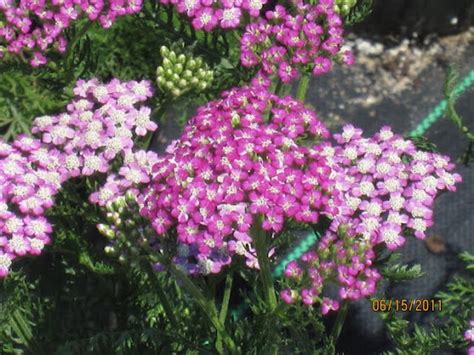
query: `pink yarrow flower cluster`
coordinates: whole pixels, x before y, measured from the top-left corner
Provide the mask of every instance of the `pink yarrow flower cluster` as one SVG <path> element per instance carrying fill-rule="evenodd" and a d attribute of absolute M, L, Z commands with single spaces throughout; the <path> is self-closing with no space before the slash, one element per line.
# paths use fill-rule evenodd
<path fill-rule="evenodd" d="M 373 138 L 362 138 L 362 130 L 346 124 L 342 133 L 333 136 L 338 144 L 334 147 L 328 144 L 322 149 L 322 153 L 326 158 L 332 171 L 330 177 L 342 200 L 328 230 L 319 243 L 315 253 L 311 251 L 287 267 L 285 276 L 299 280 L 306 274 L 309 287 L 302 289 L 300 293 L 291 289 L 285 289 L 282 298 L 289 303 L 300 299 L 307 304 L 319 302 L 324 306 L 321 294 L 325 279 L 335 279 L 339 287 L 339 299 L 357 299 L 371 295 L 375 292 L 380 273 L 372 266 L 375 256 L 374 247 L 380 244 L 393 251 L 403 245 L 407 234 L 411 234 L 420 239 L 424 239 L 427 228 L 432 225 L 434 199 L 441 190 L 456 190 L 455 184 L 461 181 L 461 176 L 450 171 L 455 167 L 447 157 L 438 154 L 417 150 L 412 142 L 394 134 L 389 127 L 383 127 Z M 338 306 L 338 300 L 329 300 L 334 307 Z M 322 306 L 323 314 L 329 309 Z"/>
<path fill-rule="evenodd" d="M 138 199 L 144 186 L 151 181 L 152 171 L 152 167 L 159 162 L 158 155 L 154 152 L 150 151 L 139 150 L 125 152 L 123 164 L 117 174 L 113 173 L 108 175 L 106 183 L 95 192 L 91 194 L 89 199 L 91 203 L 96 204 L 102 207 L 114 202 L 120 197 L 125 196 L 126 192 L 131 192 L 135 197 L 139 203 Z"/>
<path fill-rule="evenodd" d="M 339 309 L 340 300 L 324 296 L 323 292 L 324 288 L 329 283 L 336 283 L 339 287 L 339 295 L 340 299 L 356 299 L 369 296 L 375 292 L 377 283 L 381 276 L 379 272 L 373 267 L 373 261 L 375 254 L 373 247 L 369 242 L 359 237 L 348 234 L 345 228 L 342 227 L 336 231 L 330 230 L 321 238 L 316 249 L 307 252 L 299 259 L 288 264 L 285 269 L 284 276 L 291 287 L 283 289 L 279 294 L 283 301 L 289 304 L 299 301 L 306 305 L 320 304 L 322 314 L 326 314 L 331 311 Z"/>
<path fill-rule="evenodd" d="M 300 71 L 312 71 L 313 75 L 319 75 L 329 72 L 332 67 L 333 59 L 340 59 L 347 64 L 352 64 L 354 60 L 351 51 L 341 52 L 343 41 L 343 24 L 341 18 L 335 13 L 333 0 L 321 0 L 318 5 L 299 4 L 294 15 L 290 13 L 282 5 L 277 5 L 275 10 L 266 12 L 266 18 L 248 25 L 244 34 L 241 39 L 241 62 L 243 66 L 248 67 L 261 66 L 261 71 L 268 75 L 276 75 L 284 82 L 288 82 L 298 77 Z"/>
<path fill-rule="evenodd" d="M 176 230 L 179 248 L 175 262 L 191 273 L 217 273 L 236 254 L 246 256 L 248 264 L 257 265 L 251 246 L 250 228 L 257 214 L 264 216 L 262 228 L 275 235 L 281 231 L 286 220 L 290 218 L 299 222 L 316 223 L 320 215 L 334 212 L 327 194 L 329 170 L 323 157 L 317 149 L 298 145 L 298 140 L 305 135 L 315 138 L 328 137 L 328 132 L 315 113 L 291 97 L 281 98 L 270 93 L 266 86 L 255 84 L 247 87 L 233 89 L 223 93 L 222 98 L 199 108 L 195 117 L 191 119 L 180 140 L 176 142 L 168 155 L 160 158 L 153 170 L 153 183 L 146 191 L 141 212 L 143 216 L 149 219 L 158 235 L 163 236 L 167 233 Z"/>
<path fill-rule="evenodd" d="M 51 225 L 44 217 L 45 210 L 53 205 L 53 197 L 59 189 L 63 178 L 57 170 L 60 164 L 57 150 L 46 150 L 39 140 L 21 134 L 12 145 L 0 141 L 0 278 L 7 275 L 13 260 L 20 256 L 40 254 L 44 246 L 50 242 Z"/>
<path fill-rule="evenodd" d="M 460 174 L 452 173 L 454 166 L 447 157 L 434 153 L 417 150 L 413 143 L 393 133 L 389 127 L 383 127 L 373 138 L 362 138 L 362 131 L 346 124 L 342 133 L 334 136 L 339 145 L 334 149 L 329 148 L 324 151 L 327 158 L 336 167 L 332 177 L 336 182 L 336 187 L 344 196 L 345 206 L 340 210 L 339 223 L 351 225 L 352 234 L 359 234 L 374 244 L 383 243 L 388 249 L 393 250 L 403 245 L 405 241 L 403 234 L 412 233 L 417 239 L 423 239 L 427 230 L 433 223 L 433 203 L 438 193 L 443 190 L 456 191 L 455 184 L 461 182 Z"/>
<path fill-rule="evenodd" d="M 236 28 L 240 25 L 242 18 L 246 15 L 253 17 L 258 17 L 263 6 L 268 0 L 178 0 L 159 0 L 163 4 L 170 4 L 174 5 L 179 13 L 186 14 L 192 21 L 192 26 L 196 29 L 202 29 L 206 31 L 211 31 L 216 28 L 228 29 L 231 28 Z"/>
<path fill-rule="evenodd" d="M 32 131 L 39 139 L 21 135 L 11 144 L 0 142 L 0 277 L 7 276 L 12 261 L 17 257 L 29 254 L 40 254 L 45 244 L 49 243 L 52 226 L 44 217 L 45 210 L 53 206 L 54 195 L 60 190 L 62 183 L 71 178 L 109 172 L 114 158 L 121 156 L 124 162 L 123 166 L 119 169 L 120 187 L 125 188 L 130 187 L 132 183 L 149 182 L 143 171 L 148 165 L 147 175 L 157 155 L 134 150 L 133 136 L 142 136 L 158 127 L 150 119 L 150 109 L 146 107 L 136 107 L 152 95 L 150 82 L 121 82 L 115 79 L 104 85 L 94 79 L 89 81 L 79 81 L 74 89 L 75 97 L 67 106 L 67 112 L 54 116 L 42 116 L 35 119 Z M 101 205 L 114 197 L 102 191 L 91 196 L 90 200 Z"/>
<path fill-rule="evenodd" d="M 63 32 L 71 26 L 73 22 L 83 17 L 87 17 L 91 21 L 98 21 L 103 28 L 110 28 L 117 17 L 139 12 L 142 6 L 142 0 L 118 0 L 108 1 L 98 0 L 94 1 L 82 0 L 67 0 L 63 1 L 55 0 L 50 1 L 38 0 L 33 1 L 29 0 L 18 2 L 11 0 L 0 0 L 0 43 L 0 58 L 4 55 L 3 51 L 17 55 L 28 54 L 32 66 L 40 66 L 47 62 L 45 54 L 48 49 L 53 48 L 62 53 L 67 49 L 67 42 Z"/>
<path fill-rule="evenodd" d="M 54 116 L 44 116 L 36 118 L 32 130 L 34 134 L 41 135 L 43 143 L 53 146 L 61 152 L 61 159 L 65 162 L 61 166 L 62 171 L 67 177 L 90 176 L 96 173 L 105 173 L 109 171 L 112 160 L 131 152 L 134 145 L 133 136 L 144 136 L 147 132 L 156 130 L 157 125 L 149 119 L 151 111 L 147 106 L 135 107 L 147 100 L 152 94 L 150 83 L 145 81 L 140 82 L 132 81 L 124 83 L 115 79 L 106 84 L 99 83 L 96 79 L 86 81 L 80 80 L 74 89 L 75 98 L 67 105 L 67 112 Z"/>

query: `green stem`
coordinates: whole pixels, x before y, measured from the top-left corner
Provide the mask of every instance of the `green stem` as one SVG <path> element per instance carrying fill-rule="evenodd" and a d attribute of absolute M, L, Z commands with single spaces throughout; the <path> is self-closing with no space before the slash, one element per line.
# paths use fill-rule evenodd
<path fill-rule="evenodd" d="M 303 73 L 300 79 L 297 91 L 296 98 L 297 99 L 304 102 L 309 82 L 310 78 L 309 74 L 305 73 Z"/>
<path fill-rule="evenodd" d="M 331 332 L 331 337 L 334 345 L 335 344 L 336 344 L 339 337 L 346 318 L 348 311 L 349 307 L 349 303 L 344 301 L 337 315 L 336 320 Z"/>
<path fill-rule="evenodd" d="M 170 267 L 171 272 L 183 285 L 187 290 L 194 298 L 199 305 L 205 312 L 211 322 L 216 330 L 218 334 L 218 338 L 222 340 L 231 354 L 237 353 L 237 349 L 235 344 L 233 340 L 227 333 L 224 326 L 219 319 L 215 305 L 215 304 L 208 300 L 201 291 L 191 280 L 184 272 L 180 270 L 173 264 L 171 264 Z M 216 343 L 217 350 L 219 353 L 223 353 L 223 349 L 218 346 L 220 342 Z"/>
<path fill-rule="evenodd" d="M 231 270 L 228 275 L 227 273 L 225 284 L 225 288 L 223 297 L 222 304 L 219 316 L 219 319 L 222 324 L 225 324 L 225 321 L 227 316 L 230 298 L 232 288 L 233 280 L 233 273 Z"/>
<path fill-rule="evenodd" d="M 147 272 L 151 280 L 152 280 L 153 286 L 162 305 L 164 309 L 165 313 L 173 327 L 178 328 L 179 324 L 175 316 L 172 308 L 165 294 L 155 273 L 151 268 L 152 267 L 148 267 Z"/>
<path fill-rule="evenodd" d="M 268 246 L 266 238 L 266 234 L 262 227 L 262 216 L 258 216 L 260 217 L 255 218 L 252 225 L 251 232 L 254 241 L 259 265 L 260 269 L 260 274 L 263 287 L 263 291 L 266 298 L 269 306 L 271 310 L 275 309 L 277 305 L 277 301 L 274 288 L 273 282 L 268 255 Z"/>

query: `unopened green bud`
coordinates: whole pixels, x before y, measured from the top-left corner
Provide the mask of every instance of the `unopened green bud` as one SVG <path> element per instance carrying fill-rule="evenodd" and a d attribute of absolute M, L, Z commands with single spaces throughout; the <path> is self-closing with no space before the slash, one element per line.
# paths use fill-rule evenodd
<path fill-rule="evenodd" d="M 109 227 L 107 225 L 103 224 L 99 224 L 96 226 L 99 232 L 100 233 L 104 235 L 106 231 Z"/>
<path fill-rule="evenodd" d="M 206 71 L 201 68 L 199 70 L 198 68 L 197 75 L 200 79 L 204 79 L 206 76 Z"/>
<path fill-rule="evenodd" d="M 183 77 L 183 78 L 187 79 L 191 79 L 193 77 L 193 73 L 189 70 L 185 70 L 182 75 Z"/>
<path fill-rule="evenodd" d="M 113 204 L 117 211 L 118 210 L 121 208 L 125 207 L 126 202 L 124 197 L 122 196 L 121 196 L 114 200 Z"/>
<path fill-rule="evenodd" d="M 120 264 L 124 265 L 128 262 L 128 258 L 125 254 L 121 254 L 118 259 L 119 263 L 122 263 Z"/>
<path fill-rule="evenodd" d="M 115 219 L 114 214 L 114 212 L 107 212 L 106 214 L 106 218 L 107 222 L 112 223 L 114 223 Z"/>
<path fill-rule="evenodd" d="M 183 89 L 187 87 L 189 83 L 184 79 L 180 79 L 178 83 L 178 86 Z"/>
<path fill-rule="evenodd" d="M 163 84 L 167 81 L 166 80 L 164 77 L 160 76 L 157 77 L 157 82 L 160 87 L 164 85 Z"/>
<path fill-rule="evenodd" d="M 197 85 L 198 85 L 200 81 L 199 80 L 197 77 L 192 77 L 190 81 L 192 85 L 196 86 Z"/>
<path fill-rule="evenodd" d="M 122 219 L 120 218 L 116 218 L 114 222 L 114 224 L 116 227 L 120 227 L 122 224 Z"/>
<path fill-rule="evenodd" d="M 108 202 L 105 207 L 106 207 L 106 211 L 109 212 L 114 212 L 114 207 L 112 203 L 113 202 Z"/>
<path fill-rule="evenodd" d="M 113 246 L 105 246 L 104 248 L 104 252 L 108 255 L 113 256 L 117 254 L 117 251 L 115 247 Z"/>
<path fill-rule="evenodd" d="M 128 189 L 125 195 L 125 198 L 127 202 L 135 202 L 135 196 L 133 192 L 129 190 Z"/>
<path fill-rule="evenodd" d="M 176 97 L 180 96 L 181 94 L 181 90 L 177 88 L 173 88 L 171 91 L 172 95 Z"/>
<path fill-rule="evenodd" d="M 160 51 L 160 53 L 162 57 L 166 57 L 168 56 L 170 51 L 169 50 L 166 46 L 161 46 Z"/>
<path fill-rule="evenodd" d="M 103 224 L 100 224 L 96 226 L 100 234 L 104 236 L 109 239 L 114 239 L 115 235 L 114 231 L 108 226 Z"/>
<path fill-rule="evenodd" d="M 175 83 L 178 83 L 180 79 L 180 76 L 179 75 L 175 73 L 175 75 L 174 73 L 171 80 Z"/>
<path fill-rule="evenodd" d="M 164 58 L 163 61 L 163 67 L 166 69 L 171 69 L 173 65 L 171 61 L 167 58 Z"/>
<path fill-rule="evenodd" d="M 170 61 L 174 63 L 175 61 L 176 63 L 176 57 L 177 57 L 175 52 L 174 51 L 170 51 L 170 52 L 167 57 Z"/>
<path fill-rule="evenodd" d="M 167 89 L 170 90 L 172 90 L 174 87 L 174 85 L 172 81 L 166 81 L 163 86 Z"/>
<path fill-rule="evenodd" d="M 176 63 L 178 64 L 175 64 L 174 68 L 174 72 L 178 74 L 180 74 L 183 70 L 184 68 L 182 64 L 180 63 Z"/>
<path fill-rule="evenodd" d="M 197 59 L 196 57 L 196 65 L 197 67 L 201 67 L 203 63 L 203 62 L 202 58 L 198 57 Z"/>
<path fill-rule="evenodd" d="M 190 70 L 192 70 L 196 68 L 197 66 L 196 60 L 192 59 L 190 59 L 186 64 L 186 68 Z"/>
<path fill-rule="evenodd" d="M 177 62 L 184 65 L 186 62 L 186 56 L 184 54 L 180 54 L 177 58 Z"/>
<path fill-rule="evenodd" d="M 234 128 L 238 126 L 240 123 L 240 115 L 236 114 L 237 115 L 232 115 L 231 122 L 231 123 Z"/>
<path fill-rule="evenodd" d="M 207 86 L 207 83 L 203 82 L 200 82 L 198 86 L 198 89 L 201 91 L 205 90 Z"/>
<path fill-rule="evenodd" d="M 160 76 L 164 74 L 164 72 L 165 72 L 163 67 L 161 66 L 159 66 L 158 65 L 157 70 L 156 72 L 158 76 Z"/>

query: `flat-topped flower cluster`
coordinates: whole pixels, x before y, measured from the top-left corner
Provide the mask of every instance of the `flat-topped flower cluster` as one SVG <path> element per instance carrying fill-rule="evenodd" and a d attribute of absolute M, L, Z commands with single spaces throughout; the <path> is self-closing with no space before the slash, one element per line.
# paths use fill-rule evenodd
<path fill-rule="evenodd" d="M 306 147 L 297 144 L 297 140 L 305 135 L 317 139 L 328 137 L 328 131 L 313 112 L 291 97 L 281 98 L 270 93 L 264 84 L 232 89 L 223 93 L 222 98 L 200 107 L 185 129 L 181 139 L 176 142 L 171 153 L 161 158 L 153 168 L 153 182 L 147 190 L 142 209 L 143 216 L 149 218 L 158 235 L 163 235 L 172 228 L 176 228 L 178 238 L 186 252 L 178 257 L 176 261 L 192 273 L 206 271 L 217 272 L 221 269 L 223 255 L 226 263 L 230 261 L 229 256 L 235 253 L 244 255 L 251 239 L 250 228 L 257 215 L 263 215 L 262 228 L 271 233 L 280 233 L 286 219 L 291 218 L 298 222 L 317 223 L 320 214 L 332 213 L 328 191 L 330 170 L 318 148 Z"/>
<path fill-rule="evenodd" d="M 297 287 L 304 285 L 299 294 L 296 290 L 285 289 L 282 295 L 289 304 L 299 298 L 307 304 L 323 301 L 323 313 L 329 306 L 338 308 L 338 301 L 322 297 L 323 286 L 327 280 L 334 279 L 339 286 L 339 299 L 356 299 L 372 295 L 381 276 L 373 266 L 375 256 L 374 247 L 381 244 L 394 251 L 405 243 L 405 236 L 411 234 L 420 239 L 424 239 L 427 228 L 432 225 L 434 198 L 443 190 L 455 191 L 455 184 L 461 181 L 461 175 L 449 172 L 455 167 L 448 158 L 434 153 L 417 150 L 413 143 L 393 133 L 389 127 L 384 127 L 371 138 L 362 138 L 362 131 L 350 125 L 345 125 L 341 134 L 334 135 L 337 145 L 333 146 L 328 144 L 321 150 L 331 169 L 330 179 L 334 181 L 335 188 L 341 195 L 338 214 L 334 217 L 328 230 L 319 243 L 315 251 L 308 252 L 299 260 L 289 264 L 286 270 L 286 276 L 296 281 Z"/>
<path fill-rule="evenodd" d="M 139 12 L 142 7 L 142 0 L 120 0 L 106 1 L 72 0 L 60 1 L 56 0 L 50 1 L 40 0 L 33 1 L 29 0 L 19 2 L 11 0 L 0 0 L 0 58 L 4 55 L 3 51 L 17 55 L 28 54 L 31 66 L 39 66 L 48 62 L 44 52 L 52 48 L 62 53 L 67 49 L 67 41 L 63 33 L 74 22 L 86 16 L 90 21 L 98 21 L 103 28 L 109 28 L 117 17 Z"/>
<path fill-rule="evenodd" d="M 39 254 L 45 245 L 49 243 L 52 226 L 44 216 L 45 210 L 53 206 L 53 200 L 64 182 L 70 178 L 110 172 L 113 160 L 120 157 L 123 161 L 120 171 L 119 187 L 125 188 L 142 181 L 142 163 L 148 164 L 153 161 L 153 153 L 138 152 L 134 150 L 134 136 L 142 136 L 158 127 L 150 119 L 150 109 L 146 107 L 136 107 L 152 95 L 150 82 L 121 82 L 115 79 L 104 85 L 94 79 L 89 81 L 79 81 L 74 89 L 75 97 L 67 106 L 67 112 L 54 116 L 43 116 L 35 119 L 32 131 L 38 138 L 19 136 L 12 144 L 0 143 L 0 276 L 5 276 L 8 272 L 13 259 L 28 254 Z M 114 191 L 103 190 L 99 193 L 92 194 L 91 200 L 101 205 L 114 198 Z"/>
<path fill-rule="evenodd" d="M 331 71 L 334 58 L 340 58 L 345 64 L 352 64 L 354 60 L 351 51 L 341 51 L 344 42 L 343 35 L 343 23 L 339 15 L 335 13 L 333 0 L 322 0 L 316 5 L 302 4 L 295 10 L 296 14 L 292 14 L 283 6 L 277 5 L 275 10 L 266 12 L 265 18 L 248 25 L 241 39 L 241 64 L 246 67 L 261 66 L 261 71 L 267 75 L 276 75 L 284 82 L 288 82 L 297 77 L 300 71 L 312 72 L 315 76 Z"/>

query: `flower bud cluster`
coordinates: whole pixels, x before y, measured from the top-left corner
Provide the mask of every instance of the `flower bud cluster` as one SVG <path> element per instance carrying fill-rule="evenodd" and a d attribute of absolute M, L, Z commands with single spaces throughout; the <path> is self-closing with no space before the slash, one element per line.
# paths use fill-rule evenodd
<path fill-rule="evenodd" d="M 177 11 L 185 14 L 192 20 L 192 24 L 195 29 L 202 29 L 206 31 L 211 31 L 216 28 L 228 29 L 231 28 L 236 28 L 240 25 L 241 21 L 246 14 L 252 17 L 258 17 L 263 6 L 268 0 L 214 0 L 159 0 L 163 4 L 171 4 L 176 7 Z"/>
<path fill-rule="evenodd" d="M 107 224 L 98 224 L 97 227 L 101 234 L 111 241 L 104 249 L 106 254 L 117 258 L 120 263 L 135 263 L 139 261 L 141 254 L 140 246 L 153 244 L 156 235 L 150 225 L 146 226 L 142 218 L 139 213 L 139 206 L 137 203 L 135 194 L 129 190 L 124 195 L 116 198 L 113 202 L 109 202 L 106 207 L 106 216 Z"/>
<path fill-rule="evenodd" d="M 147 100 L 151 95 L 150 83 L 133 81 L 123 83 L 115 79 L 104 86 L 94 79 L 89 81 L 79 81 L 74 89 L 75 97 L 67 106 L 67 112 L 54 116 L 44 116 L 35 118 L 32 131 L 39 139 L 21 135 L 11 144 L 0 143 L 0 278 L 8 273 L 12 261 L 18 256 L 29 254 L 39 254 L 44 246 L 49 242 L 52 227 L 44 217 L 45 210 L 53 206 L 54 195 L 60 190 L 62 184 L 69 178 L 109 172 L 116 157 L 121 156 L 125 164 L 119 171 L 121 187 L 129 187 L 131 183 L 146 182 L 141 171 L 144 165 L 153 163 L 153 153 L 133 152 L 133 135 L 143 135 L 157 128 L 156 124 L 150 121 L 150 109 L 145 107 L 137 108 L 138 104 Z M 93 193 L 90 199 L 99 202 L 106 199 L 105 192 L 96 197 Z"/>
<path fill-rule="evenodd" d="M 339 299 L 356 299 L 372 295 L 375 291 L 380 274 L 373 266 L 375 256 L 374 247 L 380 244 L 391 250 L 397 249 L 404 244 L 406 233 L 413 233 L 417 238 L 424 239 L 426 230 L 432 224 L 433 204 L 436 195 L 442 190 L 455 191 L 455 184 L 461 181 L 461 176 L 450 172 L 454 166 L 446 156 L 417 150 L 413 143 L 393 133 L 389 127 L 384 127 L 371 138 L 362 138 L 362 130 L 346 124 L 341 134 L 334 135 L 337 145 L 333 147 L 327 143 L 320 153 L 326 157 L 328 164 L 331 168 L 330 178 L 334 183 L 335 190 L 341 193 L 341 202 L 328 230 L 319 243 L 315 250 L 306 254 L 299 260 L 287 265 L 285 276 L 297 281 L 304 287 L 300 292 L 286 288 L 281 295 L 286 302 L 290 303 L 300 299 L 307 304 L 321 302 L 323 313 L 338 306 L 338 301 L 327 299 L 324 303 L 321 297 L 322 288 L 326 280 L 335 279 L 339 287 Z"/>
<path fill-rule="evenodd" d="M 266 86 L 256 84 L 224 92 L 221 99 L 213 101 L 199 108 L 197 114 L 185 128 L 183 135 L 153 169 L 153 181 L 146 191 L 141 214 L 150 219 L 157 234 L 162 236 L 172 229 L 176 229 L 178 240 L 183 247 L 176 261 L 191 273 L 215 273 L 231 260 L 233 254 L 245 255 L 251 239 L 250 228 L 256 215 L 264 215 L 262 229 L 275 233 L 281 232 L 286 219 L 291 219 L 299 222 L 316 223 L 320 215 L 334 212 L 327 191 L 330 187 L 327 179 L 330 171 L 318 149 L 298 145 L 298 140 L 305 135 L 315 138 L 328 137 L 328 132 L 315 113 L 291 97 L 281 98 L 270 93 Z"/>
<path fill-rule="evenodd" d="M 349 14 L 352 8 L 357 4 L 357 0 L 336 0 L 334 8 L 336 13 L 343 15 L 345 15 Z"/>
<path fill-rule="evenodd" d="M 335 13 L 333 0 L 321 0 L 318 5 L 301 5 L 294 15 L 290 13 L 281 5 L 277 5 L 275 10 L 267 12 L 264 19 L 251 23 L 247 26 L 244 34 L 241 39 L 241 64 L 246 67 L 261 66 L 261 71 L 268 75 L 276 75 L 284 82 L 288 82 L 297 77 L 300 71 L 312 72 L 314 76 L 329 72 L 332 67 L 333 60 L 341 60 L 347 64 L 353 64 L 353 57 L 350 51 L 341 52 L 343 43 L 343 24 L 341 18 Z"/>
<path fill-rule="evenodd" d="M 98 21 L 103 28 L 109 28 L 117 17 L 139 12 L 142 6 L 142 0 L 118 0 L 109 1 L 97 0 L 93 1 L 85 0 L 70 0 L 34 1 L 28 0 L 19 2 L 11 0 L 1 0 L 0 5 L 0 59 L 6 52 L 17 55 L 27 54 L 31 65 L 36 67 L 46 63 L 45 51 L 52 48 L 62 53 L 66 50 L 67 44 L 64 33 L 73 23 L 82 17 L 86 17 L 91 21 Z"/>
<path fill-rule="evenodd" d="M 335 231 L 330 230 L 319 241 L 317 249 L 306 252 L 299 260 L 290 262 L 285 269 L 284 276 L 293 288 L 285 288 L 280 293 L 282 300 L 287 303 L 301 302 L 306 305 L 320 304 L 322 314 L 326 314 L 330 311 L 339 309 L 339 300 L 323 296 L 323 288 L 333 281 L 339 286 L 339 295 L 341 299 L 357 299 L 369 296 L 375 292 L 378 281 L 381 277 L 380 273 L 372 266 L 375 255 L 372 244 L 358 236 L 348 234 L 344 225 Z"/>
<path fill-rule="evenodd" d="M 161 46 L 160 52 L 163 58 L 163 64 L 157 68 L 157 83 L 160 89 L 176 97 L 177 97 L 188 91 L 195 91 L 199 92 L 205 90 L 212 82 L 214 73 L 200 57 L 196 58 L 190 55 L 178 54 L 165 46 Z"/>

